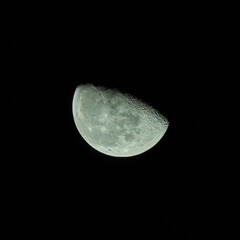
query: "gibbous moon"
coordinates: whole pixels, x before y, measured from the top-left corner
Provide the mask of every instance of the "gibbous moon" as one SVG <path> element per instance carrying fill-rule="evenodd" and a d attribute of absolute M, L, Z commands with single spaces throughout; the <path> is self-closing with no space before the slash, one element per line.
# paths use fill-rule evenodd
<path fill-rule="evenodd" d="M 128 157 L 140 154 L 148 150 L 158 143 L 165 133 L 169 124 L 166 118 L 150 106 L 135 98 L 127 94 L 123 94 L 117 90 L 107 89 L 103 87 L 97 87 L 87 84 L 77 86 L 74 94 L 72 106 L 74 121 L 79 132 L 86 142 L 95 149 L 104 154 L 116 157 Z"/>

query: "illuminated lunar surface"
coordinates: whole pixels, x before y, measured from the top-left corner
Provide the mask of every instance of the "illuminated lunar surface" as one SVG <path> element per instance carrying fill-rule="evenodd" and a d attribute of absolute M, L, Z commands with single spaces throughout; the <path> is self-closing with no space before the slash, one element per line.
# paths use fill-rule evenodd
<path fill-rule="evenodd" d="M 135 98 L 127 94 L 123 94 L 117 90 L 103 88 L 87 84 L 77 86 L 73 97 L 72 108 L 74 121 L 79 132 L 86 142 L 95 149 L 104 154 L 116 157 L 128 157 L 140 154 L 150 149 L 159 142 L 165 133 L 169 124 L 166 118 L 150 106 Z"/>

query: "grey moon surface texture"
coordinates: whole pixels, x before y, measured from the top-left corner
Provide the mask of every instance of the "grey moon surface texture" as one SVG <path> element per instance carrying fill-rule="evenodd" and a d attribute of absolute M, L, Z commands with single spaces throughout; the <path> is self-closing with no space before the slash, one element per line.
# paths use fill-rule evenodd
<path fill-rule="evenodd" d="M 102 87 L 97 87 L 90 84 L 84 84 L 77 87 L 74 93 L 72 105 L 73 115 L 74 121 L 80 134 L 87 143 L 95 149 L 104 154 L 116 157 L 128 157 L 140 154 L 150 149 L 159 142 L 167 130 L 169 123 L 167 119 L 152 107 L 138 99 L 128 94 L 122 93 L 115 89 L 109 89 Z"/>

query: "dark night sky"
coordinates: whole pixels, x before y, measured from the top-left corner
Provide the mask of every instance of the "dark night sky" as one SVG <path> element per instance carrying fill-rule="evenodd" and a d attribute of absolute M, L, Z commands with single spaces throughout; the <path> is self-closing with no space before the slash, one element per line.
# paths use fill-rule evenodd
<path fill-rule="evenodd" d="M 233 124 L 239 120 L 239 111 L 236 107 L 237 93 L 236 82 L 239 78 L 236 43 L 238 38 L 232 25 L 208 12 L 203 15 L 201 11 L 194 8 L 190 13 L 176 10 L 161 11 L 161 14 L 143 12 L 137 16 L 130 14 L 95 17 L 64 11 L 56 11 L 43 14 L 33 12 L 29 17 L 23 16 L 11 21 L 9 48 L 11 93 L 9 97 L 13 116 L 11 121 L 14 137 L 15 150 L 10 153 L 11 168 L 14 176 L 10 181 L 13 187 L 13 194 L 18 200 L 16 210 L 16 220 L 31 226 L 33 234 L 54 233 L 60 236 L 75 236 L 93 240 L 97 236 L 109 239 L 124 239 L 126 235 L 131 239 L 213 239 L 221 230 L 216 220 L 220 218 L 219 208 L 221 204 L 219 200 L 223 188 L 229 189 L 225 185 L 225 177 L 228 173 L 225 165 L 226 159 L 231 162 L 231 154 L 225 155 L 225 148 L 236 133 Z M 167 117 L 170 123 L 169 129 L 163 138 L 155 147 L 141 155 L 129 158 L 115 158 L 101 154 L 89 146 L 80 136 L 73 122 L 71 105 L 74 91 L 77 85 L 88 82 L 97 85 L 115 88 L 139 97 L 156 108 Z M 20 228 L 19 232 L 24 232 L 26 228 Z M 222 158 L 216 157 L 219 152 Z"/>

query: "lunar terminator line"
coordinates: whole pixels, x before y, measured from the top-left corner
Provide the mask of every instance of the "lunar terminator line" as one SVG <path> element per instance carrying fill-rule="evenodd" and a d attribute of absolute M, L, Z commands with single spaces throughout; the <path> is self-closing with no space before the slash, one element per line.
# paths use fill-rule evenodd
<path fill-rule="evenodd" d="M 72 105 L 73 115 L 74 121 L 79 132 L 86 142 L 95 149 L 104 154 L 116 157 L 128 157 L 140 154 L 148 150 L 158 143 L 167 130 L 169 123 L 167 119 L 157 111 L 155 109 L 130 95 L 121 93 L 117 90 L 109 89 L 102 87 L 97 87 L 90 84 L 84 84 L 77 87 L 74 93 Z"/>

